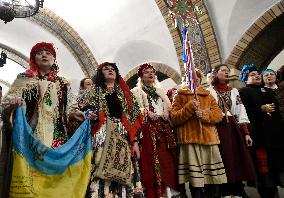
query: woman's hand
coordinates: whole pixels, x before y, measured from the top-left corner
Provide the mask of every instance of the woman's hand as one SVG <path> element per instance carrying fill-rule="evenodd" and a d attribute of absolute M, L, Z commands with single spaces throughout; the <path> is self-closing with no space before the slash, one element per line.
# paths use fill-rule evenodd
<path fill-rule="evenodd" d="M 91 120 L 95 120 L 94 119 L 97 115 L 97 113 L 95 112 L 91 112 L 87 117 L 87 119 Z"/>
<path fill-rule="evenodd" d="M 86 118 L 85 114 L 81 111 L 77 110 L 75 112 L 71 112 L 69 115 L 69 119 L 74 119 L 80 121 L 84 121 Z"/>
<path fill-rule="evenodd" d="M 198 110 L 195 111 L 197 118 L 201 119 L 203 116 L 203 115 L 202 111 L 198 109 Z"/>
<path fill-rule="evenodd" d="M 251 146 L 252 146 L 253 141 L 250 136 L 251 135 L 246 135 L 245 138 L 246 146 L 250 147 Z"/>
<path fill-rule="evenodd" d="M 200 107 L 200 102 L 198 100 L 194 99 L 193 98 L 192 102 L 196 110 L 198 110 Z"/>
<path fill-rule="evenodd" d="M 266 104 L 261 106 L 261 110 L 264 112 L 269 113 L 271 113 L 275 111 L 275 107 L 274 103 L 270 103 L 272 104 Z"/>
<path fill-rule="evenodd" d="M 201 119 L 203 117 L 203 113 L 200 109 L 200 102 L 198 100 L 194 99 L 193 98 L 192 102 L 195 108 L 195 113 L 198 119 Z"/>
<path fill-rule="evenodd" d="M 140 159 L 140 153 L 139 146 L 137 142 L 134 142 L 132 149 L 133 148 L 134 155 L 135 154 L 137 159 Z"/>

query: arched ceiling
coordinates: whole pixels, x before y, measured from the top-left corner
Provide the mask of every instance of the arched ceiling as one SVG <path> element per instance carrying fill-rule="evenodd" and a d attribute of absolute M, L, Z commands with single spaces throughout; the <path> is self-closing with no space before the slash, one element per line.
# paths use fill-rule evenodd
<path fill-rule="evenodd" d="M 279 0 L 225 0 L 220 0 L 216 1 L 206 0 L 207 7 L 212 20 L 215 31 L 221 52 L 221 56 L 224 62 L 228 58 L 231 52 L 235 46 L 242 36 L 252 24 L 268 10 L 274 5 L 281 1 Z"/>
<path fill-rule="evenodd" d="M 58 56 L 57 60 L 60 66 L 60 74 L 70 79 L 73 83 L 73 88 L 78 89 L 78 85 L 81 78 L 88 75 L 93 68 L 83 68 L 87 65 L 96 64 L 105 61 L 111 61 L 116 62 L 121 69 L 121 73 L 125 76 L 136 66 L 145 62 L 155 62 L 167 65 L 173 69 L 176 73 L 181 74 L 179 59 L 177 55 L 173 36 L 168 27 L 169 21 L 165 19 L 161 11 L 161 6 L 156 4 L 163 0 L 108 0 L 104 1 L 94 0 L 87 0 L 80 2 L 76 1 L 62 0 L 58 1 L 52 0 L 45 0 L 44 5 L 45 9 L 41 11 L 41 14 L 32 19 L 15 19 L 12 22 L 5 24 L 0 21 L 0 48 L 4 47 L 9 49 L 22 55 L 22 57 L 28 57 L 30 49 L 36 42 L 45 41 L 53 42 L 57 48 L 58 52 Z M 216 33 L 218 44 L 213 46 L 221 53 L 221 60 L 226 60 L 230 54 L 235 45 L 244 33 L 261 15 L 280 0 L 230 0 L 232 1 L 222 0 L 215 1 L 207 0 L 194 0 L 191 2 L 199 4 L 205 2 L 212 24 L 207 22 L 202 22 L 204 27 L 213 25 L 213 29 Z M 0 79 L 5 80 L 5 82 L 12 83 L 14 76 L 6 80 L 7 72 L 13 69 L 13 73 L 18 73 L 23 69 L 19 66 L 11 66 L 12 62 L 9 63 L 0 69 Z M 208 30 L 204 29 L 202 33 L 206 36 Z M 202 15 L 200 20 L 206 16 Z M 61 26 L 62 29 L 55 28 Z"/>
<path fill-rule="evenodd" d="M 90 0 L 85 0 L 84 3 L 72 3 L 67 0 L 61 0 L 60 2 L 46 1 L 45 5 L 63 19 L 76 30 L 83 40 L 87 42 L 89 48 L 90 48 L 98 62 L 111 61 L 116 61 L 119 67 L 123 68 L 126 72 L 122 72 L 123 76 L 129 70 L 135 65 L 143 62 L 156 61 L 160 61 L 162 56 L 167 55 L 167 60 L 163 60 L 165 64 L 170 65 L 178 71 L 179 70 L 177 58 L 172 40 L 165 22 L 155 1 L 149 0 L 144 1 L 138 0 L 124 0 L 120 1 L 110 0 L 106 1 Z M 148 50 L 149 43 L 156 47 L 156 52 L 149 54 Z M 121 63 L 119 56 L 122 52 L 124 56 L 128 56 L 127 60 L 123 59 Z M 125 47 L 129 47 L 128 51 L 121 52 L 121 49 L 125 49 Z M 61 7 L 68 5 L 68 12 Z M 137 44 L 139 41 L 143 41 L 145 46 Z M 136 50 L 136 59 L 131 59 Z"/>
<path fill-rule="evenodd" d="M 262 30 L 262 31 L 247 48 L 245 54 L 244 52 L 237 64 L 240 67 L 244 64 L 254 63 L 261 70 L 265 67 L 267 67 L 272 60 L 284 49 L 284 41 L 283 37 L 284 33 L 284 12 L 282 15 L 275 19 L 275 20 Z"/>

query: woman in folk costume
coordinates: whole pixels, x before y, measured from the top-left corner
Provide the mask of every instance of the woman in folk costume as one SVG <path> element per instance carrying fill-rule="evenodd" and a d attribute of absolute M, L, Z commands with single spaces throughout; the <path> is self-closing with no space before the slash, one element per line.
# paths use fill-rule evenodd
<path fill-rule="evenodd" d="M 29 64 L 30 68 L 23 73 L 19 74 L 11 86 L 8 92 L 4 97 L 2 102 L 3 108 L 3 120 L 4 122 L 3 131 L 6 137 L 6 146 L 9 153 L 6 167 L 5 184 L 3 197 L 9 197 L 10 181 L 13 171 L 13 162 L 11 137 L 12 127 L 10 123 L 10 117 L 12 113 L 18 106 L 22 105 L 24 106 L 26 118 L 33 132 L 35 137 L 48 147 L 56 148 L 68 141 L 67 127 L 70 119 L 84 120 L 84 114 L 75 107 L 76 101 L 71 92 L 70 83 L 64 78 L 57 75 L 59 68 L 56 62 L 56 52 L 53 45 L 54 44 L 42 42 L 33 46 L 30 53 L 30 60 Z"/>
<path fill-rule="evenodd" d="M 170 116 L 173 123 L 177 128 L 178 142 L 180 146 L 178 169 L 179 184 L 189 183 L 191 194 L 193 198 L 210 197 L 215 198 L 219 197 L 218 188 L 218 184 L 226 183 L 227 181 L 224 167 L 219 150 L 218 145 L 220 143 L 216 127 L 215 125 L 222 120 L 222 113 L 215 100 L 210 94 L 209 92 L 200 86 L 202 77 L 202 73 L 198 70 L 196 70 L 196 93 L 191 91 L 188 85 L 185 85 L 179 89 L 174 99 Z"/>
<path fill-rule="evenodd" d="M 262 80 L 254 64 L 249 65 L 244 65 L 241 72 L 241 80 L 247 85 L 239 90 L 241 98 L 246 109 L 250 122 L 248 126 L 254 141 L 252 152 L 252 155 L 256 169 L 257 177 L 256 185 L 258 192 L 262 198 L 279 196 L 278 193 L 277 185 L 283 184 L 283 156 L 283 135 L 283 130 L 277 133 L 277 130 L 273 125 L 269 124 L 274 115 L 277 114 L 275 97 L 273 100 L 274 91 L 268 88 L 264 88 L 262 85 Z"/>
<path fill-rule="evenodd" d="M 104 62 L 97 68 L 97 72 L 93 79 L 94 85 L 79 96 L 78 101 L 80 109 L 87 111 L 92 122 L 93 146 L 94 153 L 90 183 L 88 188 L 87 197 L 96 197 L 100 198 L 111 197 L 143 197 L 143 190 L 140 181 L 138 165 L 136 159 L 140 159 L 140 153 L 138 143 L 140 137 L 139 132 L 142 121 L 142 117 L 138 106 L 127 85 L 120 75 L 117 67 L 115 63 Z M 131 151 L 133 151 L 132 156 L 131 158 Z"/>
<path fill-rule="evenodd" d="M 138 86 L 131 90 L 136 98 L 141 110 L 144 115 L 144 122 L 142 128 L 142 133 L 143 137 L 141 143 L 141 163 L 140 163 L 143 187 L 145 188 L 146 198 L 156 198 L 168 196 L 169 198 L 173 193 L 173 195 L 178 193 L 172 189 L 177 189 L 176 162 L 176 153 L 175 149 L 176 144 L 174 136 L 169 124 L 169 111 L 171 107 L 171 103 L 163 90 L 157 87 L 156 72 L 155 68 L 151 65 L 147 63 L 140 65 L 138 71 L 139 81 L 137 85 Z"/>
<path fill-rule="evenodd" d="M 238 90 L 229 86 L 228 84 L 229 80 L 229 74 L 230 70 L 226 64 L 222 64 L 215 67 L 213 71 L 213 76 L 211 85 L 208 89 L 217 102 L 223 113 L 223 121 L 217 124 L 217 129 L 220 139 L 220 146 L 219 146 L 226 172 L 228 183 L 222 185 L 221 194 L 225 196 L 241 197 L 243 192 L 243 181 L 255 181 L 255 172 L 253 163 L 249 151 L 248 147 L 252 146 L 252 142 L 247 125 L 249 122 L 244 105 L 242 103 Z"/>
<path fill-rule="evenodd" d="M 57 147 L 63 144 L 68 140 L 67 129 L 68 119 L 73 119 L 84 120 L 84 114 L 75 107 L 76 101 L 71 92 L 71 87 L 69 82 L 64 78 L 57 75 L 59 68 L 56 62 L 56 52 L 52 43 L 41 42 L 33 46 L 30 53 L 30 60 L 29 64 L 30 68 L 23 73 L 19 74 L 11 86 L 8 92 L 3 99 L 4 116 L 9 120 L 10 115 L 13 110 L 20 105 L 24 105 L 26 112 L 27 120 L 32 128 L 36 137 L 42 141 L 42 143 L 50 147 Z"/>
<path fill-rule="evenodd" d="M 270 107 L 272 111 L 264 114 L 263 129 L 267 132 L 269 131 L 265 138 L 266 139 L 267 153 L 269 153 L 268 157 L 268 162 L 270 166 L 270 174 L 273 179 L 278 186 L 284 187 L 284 147 L 283 143 L 284 135 L 283 131 L 284 127 L 284 122 L 281 116 L 280 105 L 280 101 L 277 95 L 278 87 L 278 83 L 279 79 L 277 79 L 277 73 L 271 69 L 267 68 L 262 71 L 261 75 L 264 84 L 262 100 L 264 105 L 264 109 Z"/>
<path fill-rule="evenodd" d="M 270 106 L 272 110 L 273 111 L 267 114 L 266 115 L 266 120 L 265 125 L 270 132 L 270 134 L 275 133 L 283 134 L 282 138 L 278 137 L 281 139 L 284 138 L 284 133 L 282 133 L 282 129 L 284 126 L 283 119 L 281 118 L 281 114 L 280 105 L 281 101 L 278 94 L 278 96 L 277 97 L 277 93 L 279 93 L 278 83 L 279 83 L 281 78 L 277 79 L 277 74 L 274 70 L 267 68 L 262 71 L 261 76 L 264 84 L 263 95 L 265 95 L 261 98 L 263 99 L 263 103 L 266 104 L 265 108 Z M 281 140 L 278 140 L 281 142 L 277 143 L 275 141 L 271 140 L 271 141 L 275 147 L 278 143 L 278 145 L 282 145 Z M 273 136 L 275 135 L 271 135 L 271 139 Z M 283 163 L 283 167 L 284 169 L 284 165 Z"/>

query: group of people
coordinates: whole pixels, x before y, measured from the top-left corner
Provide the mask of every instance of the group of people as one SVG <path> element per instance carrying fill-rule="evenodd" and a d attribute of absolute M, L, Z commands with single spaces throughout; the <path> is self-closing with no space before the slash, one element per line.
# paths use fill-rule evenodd
<path fill-rule="evenodd" d="M 80 83 L 80 91 L 76 97 L 71 93 L 69 80 L 58 76 L 59 67 L 56 61 L 56 52 L 54 46 L 50 43 L 41 42 L 32 47 L 30 54 L 30 68 L 23 73 L 19 74 L 2 101 L 2 112 L 3 126 L 1 130 L 1 159 L 5 158 L 6 166 L 1 166 L 0 173 L 5 173 L 1 197 L 9 197 L 10 179 L 13 163 L 10 151 L 12 126 L 11 116 L 17 107 L 24 106 L 26 118 L 33 131 L 33 135 L 47 146 L 56 149 L 67 143 L 81 123 L 86 119 L 90 120 L 93 152 L 89 184 L 83 197 L 138 197 L 156 198 L 163 197 L 187 197 L 185 186 L 188 182 L 192 198 L 242 197 L 244 193 L 244 182 L 256 186 L 262 198 L 277 198 L 277 186 L 284 186 L 284 155 L 283 132 L 284 120 L 281 114 L 284 98 L 282 88 L 276 86 L 276 72 L 270 69 L 265 69 L 260 76 L 255 65 L 245 65 L 240 76 L 247 86 L 239 90 L 229 85 L 229 66 L 222 64 L 214 68 L 208 90 L 200 86 L 204 74 L 196 69 L 195 90 L 190 89 L 186 83 L 177 90 L 168 91 L 168 95 L 160 88 L 155 67 L 148 63 L 140 65 L 137 72 L 138 78 L 137 86 L 131 90 L 121 76 L 115 63 L 105 62 L 99 65 L 93 78 L 84 78 Z M 105 155 L 115 156 L 113 160 Z"/>

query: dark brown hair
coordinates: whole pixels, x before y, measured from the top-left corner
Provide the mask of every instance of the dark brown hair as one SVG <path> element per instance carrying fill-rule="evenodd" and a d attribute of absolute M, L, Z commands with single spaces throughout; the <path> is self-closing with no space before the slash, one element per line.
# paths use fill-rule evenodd
<path fill-rule="evenodd" d="M 94 83 L 95 84 L 103 88 L 106 88 L 105 82 L 105 78 L 103 73 L 102 72 L 102 68 L 105 66 L 110 66 L 114 68 L 116 74 L 116 78 L 115 80 L 118 84 L 119 76 L 120 76 L 118 68 L 116 64 L 116 63 L 105 62 L 101 64 L 100 64 L 97 69 L 97 71 L 95 75 L 92 79 Z"/>
<path fill-rule="evenodd" d="M 91 78 L 83 78 L 80 82 L 80 89 L 84 90 L 82 89 L 84 89 L 84 84 L 85 80 L 89 79 Z"/>
<path fill-rule="evenodd" d="M 219 83 L 219 80 L 216 74 L 217 74 L 221 67 L 224 66 L 228 68 L 229 69 L 230 69 L 227 64 L 221 64 L 217 65 L 217 66 L 213 68 L 212 73 L 212 78 L 211 85 L 215 86 L 215 85 Z"/>

